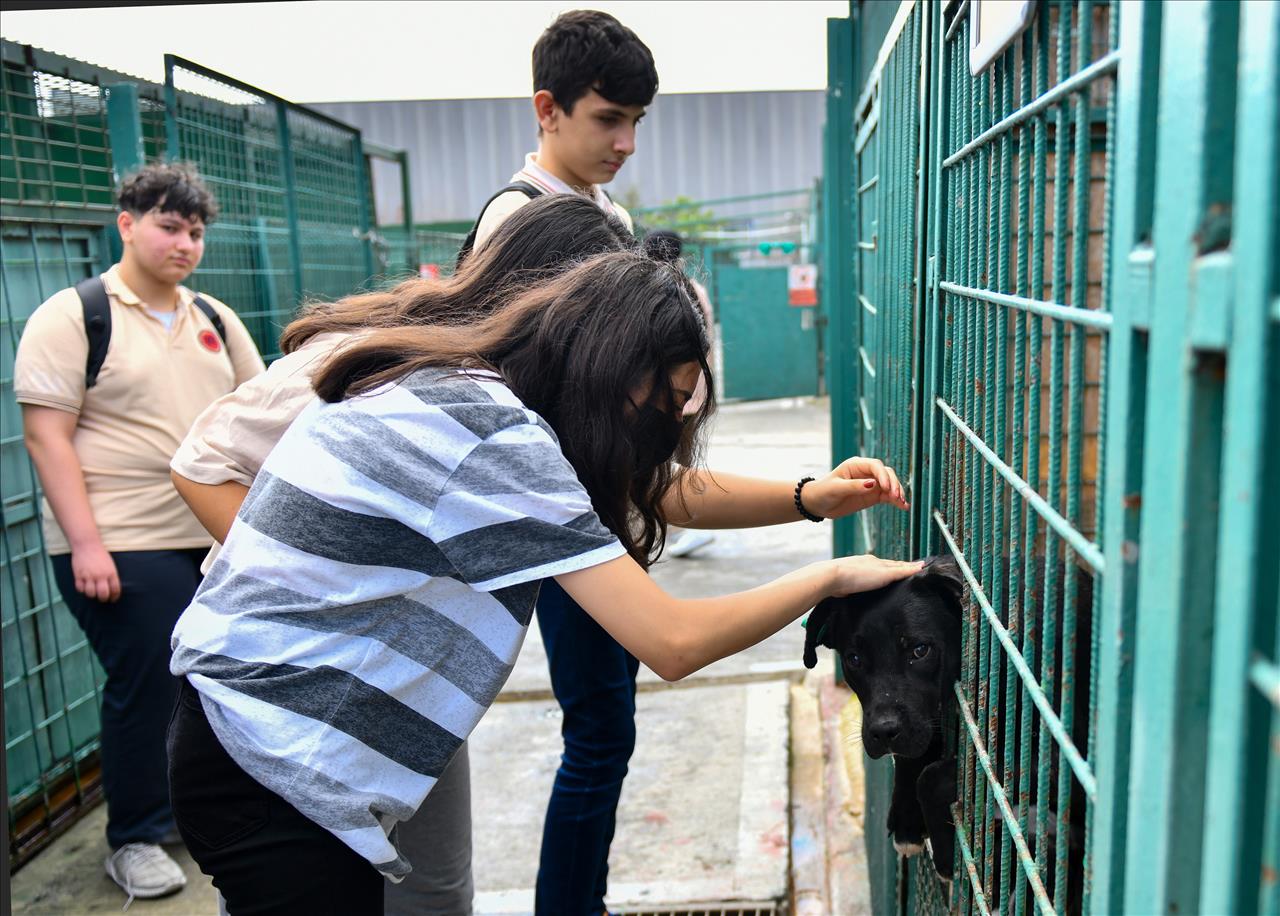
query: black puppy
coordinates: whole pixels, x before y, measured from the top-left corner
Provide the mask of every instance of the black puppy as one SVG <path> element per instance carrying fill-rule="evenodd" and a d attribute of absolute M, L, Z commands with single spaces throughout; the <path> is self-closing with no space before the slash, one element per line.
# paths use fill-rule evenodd
<path fill-rule="evenodd" d="M 954 827 L 950 807 L 957 797 L 955 757 L 943 758 L 942 722 L 945 710 L 954 710 L 953 685 L 959 675 L 963 579 L 953 558 L 934 557 L 915 575 L 878 590 L 823 601 L 814 609 L 807 623 L 804 663 L 810 669 L 817 663 L 816 646 L 832 647 L 839 653 L 846 681 L 862 703 L 862 743 L 873 760 L 889 753 L 895 758 L 894 785 L 887 826 L 899 853 L 908 856 L 920 853 L 928 836 L 934 864 L 940 876 L 949 882 L 953 875 Z"/>

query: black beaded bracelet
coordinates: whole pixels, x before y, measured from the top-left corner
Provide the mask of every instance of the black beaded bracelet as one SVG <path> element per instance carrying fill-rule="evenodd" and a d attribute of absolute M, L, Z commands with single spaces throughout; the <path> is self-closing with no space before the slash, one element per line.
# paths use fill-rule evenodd
<path fill-rule="evenodd" d="M 794 493 L 794 504 L 798 512 L 803 518 L 816 523 L 826 520 L 809 512 L 802 503 L 801 494 L 803 488 L 808 482 L 812 482 L 815 478 L 807 476 L 803 478 L 797 483 Z"/>

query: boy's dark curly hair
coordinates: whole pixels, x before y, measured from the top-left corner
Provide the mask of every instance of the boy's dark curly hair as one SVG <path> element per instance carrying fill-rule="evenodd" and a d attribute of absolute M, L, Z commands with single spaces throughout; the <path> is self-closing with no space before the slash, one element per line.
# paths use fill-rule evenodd
<path fill-rule="evenodd" d="M 629 29 L 609 14 L 592 10 L 574 10 L 560 15 L 541 35 L 533 50 L 533 74 L 534 92 L 549 90 L 560 108 L 570 115 L 576 102 L 592 89 L 614 104 L 648 106 L 658 90 L 658 77 L 652 54 L 645 44 Z"/>
<path fill-rule="evenodd" d="M 186 163 L 158 163 L 146 166 L 122 180 L 117 196 L 119 207 L 137 216 L 156 210 L 163 212 L 175 212 L 189 220 L 197 219 L 207 225 L 215 219 L 218 213 L 216 200 L 199 175 L 195 167 Z"/>

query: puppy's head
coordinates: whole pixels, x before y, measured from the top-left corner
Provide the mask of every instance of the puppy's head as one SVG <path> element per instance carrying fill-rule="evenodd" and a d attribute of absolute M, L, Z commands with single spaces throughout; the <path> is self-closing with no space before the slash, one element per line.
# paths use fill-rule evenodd
<path fill-rule="evenodd" d="M 817 663 L 816 646 L 828 646 L 839 652 L 846 681 L 859 698 L 863 712 L 862 731 L 865 750 L 874 759 L 889 753 L 909 758 L 924 755 L 940 727 L 943 703 L 959 673 L 962 577 L 953 558 L 934 557 L 915 575 L 875 591 L 824 600 L 812 611 L 807 626 L 804 662 L 810 669 Z"/>

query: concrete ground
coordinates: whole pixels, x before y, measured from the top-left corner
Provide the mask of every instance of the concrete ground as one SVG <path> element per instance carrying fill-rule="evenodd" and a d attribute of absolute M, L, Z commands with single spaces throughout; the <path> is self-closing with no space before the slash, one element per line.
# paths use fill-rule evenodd
<path fill-rule="evenodd" d="M 674 686 L 641 668 L 637 718 L 638 743 L 621 801 L 611 857 L 609 907 L 614 913 L 702 912 L 716 905 L 789 906 L 796 916 L 869 912 L 861 816 L 861 756 L 853 739 L 857 702 L 833 683 L 829 660 L 807 673 L 800 662 L 804 631 L 796 624 L 744 653 L 712 665 Z M 560 752 L 560 712 L 550 693 L 541 638 L 533 626 L 511 681 L 472 737 L 474 856 L 477 914 L 531 913 L 543 813 Z M 829 470 L 828 406 L 826 400 L 792 399 L 723 406 L 715 422 L 707 460 L 712 469 L 789 480 Z M 830 556 L 830 526 L 802 522 L 762 529 L 724 532 L 691 557 L 660 561 L 652 575 L 670 593 L 690 597 L 724 594 L 758 585 L 799 566 Z M 118 912 L 125 898 L 103 874 L 105 811 L 99 807 L 13 878 L 13 912 L 25 915 Z M 215 893 L 182 850 L 177 851 L 190 881 L 184 892 L 161 901 L 135 901 L 130 910 L 148 916 L 217 914 Z"/>

